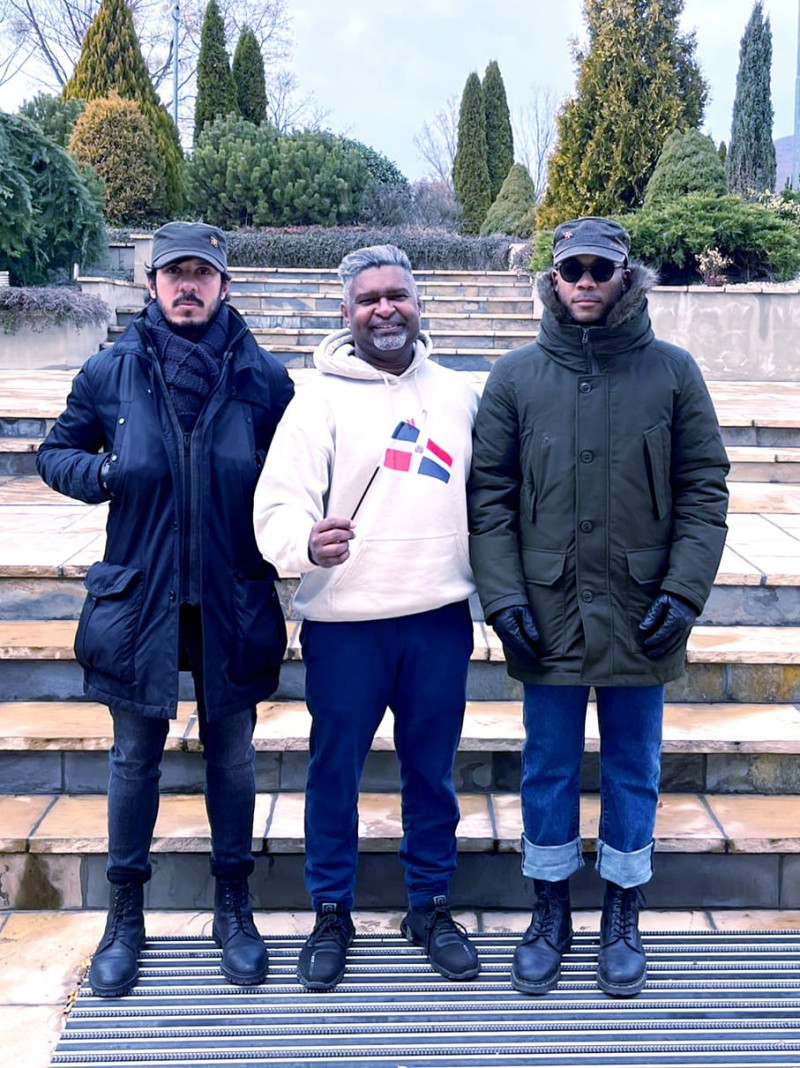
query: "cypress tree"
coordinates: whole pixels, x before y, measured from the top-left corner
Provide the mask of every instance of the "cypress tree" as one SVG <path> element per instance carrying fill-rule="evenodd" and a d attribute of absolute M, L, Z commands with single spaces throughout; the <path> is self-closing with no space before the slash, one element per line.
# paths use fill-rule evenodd
<path fill-rule="evenodd" d="M 221 116 L 239 113 L 236 89 L 225 45 L 225 25 L 216 0 L 209 0 L 202 23 L 200 52 L 198 57 L 194 136 L 196 143 L 205 124 Z"/>
<path fill-rule="evenodd" d="M 263 58 L 256 36 L 248 26 L 244 26 L 241 31 L 232 63 L 232 74 L 236 88 L 239 110 L 243 118 L 257 125 L 267 120 L 267 101 Z"/>
<path fill-rule="evenodd" d="M 131 10 L 125 0 L 101 0 L 100 7 L 84 38 L 79 58 L 72 76 L 62 91 L 63 100 L 77 99 L 87 101 L 107 97 L 113 92 L 138 104 L 157 140 L 166 162 L 165 186 L 168 212 L 175 213 L 180 210 L 182 198 L 181 185 L 181 170 L 183 157 L 177 130 L 169 114 L 157 95 L 151 81 L 134 28 Z"/>
<path fill-rule="evenodd" d="M 482 85 L 486 131 L 487 159 L 490 181 L 490 203 L 495 200 L 514 162 L 513 132 L 504 84 L 497 61 L 492 60 L 487 67 Z"/>
<path fill-rule="evenodd" d="M 756 0 L 750 19 L 741 38 L 730 142 L 726 163 L 726 169 L 729 191 L 744 195 L 774 188 L 776 179 L 776 155 L 772 138 L 773 110 L 771 101 L 770 80 L 772 53 L 772 40 L 769 16 L 765 20 L 761 0 Z"/>
<path fill-rule="evenodd" d="M 453 165 L 453 180 L 456 197 L 462 212 L 462 231 L 467 234 L 477 234 L 491 203 L 486 141 L 485 115 L 480 81 L 476 72 L 472 72 L 467 79 L 461 101 L 459 117 L 457 147 Z"/>
<path fill-rule="evenodd" d="M 709 90 L 694 57 L 695 35 L 679 33 L 679 22 L 684 0 L 584 0 L 584 17 L 588 30 L 588 49 L 573 48 L 578 70 L 576 93 L 563 107 L 557 119 L 557 145 L 550 162 L 548 190 L 536 217 L 539 226 L 550 226 L 568 218 L 586 214 L 609 215 L 637 209 L 642 203 L 644 191 L 667 137 L 676 129 L 699 127 Z"/>

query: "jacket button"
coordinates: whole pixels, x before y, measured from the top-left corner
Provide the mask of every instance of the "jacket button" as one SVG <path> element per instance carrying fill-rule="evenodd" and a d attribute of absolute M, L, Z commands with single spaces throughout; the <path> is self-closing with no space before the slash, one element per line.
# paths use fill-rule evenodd
<path fill-rule="evenodd" d="M 169 596 L 169 602 L 174 603 L 176 599 L 176 595 L 175 591 L 170 591 Z"/>
<path fill-rule="evenodd" d="M 587 464 L 592 462 L 595 456 L 594 452 L 591 450 L 583 450 L 580 454 L 580 458 L 581 462 Z"/>
<path fill-rule="evenodd" d="M 592 391 L 592 384 L 587 381 L 581 381 L 579 387 L 579 388 L 582 393 L 587 394 Z"/>
<path fill-rule="evenodd" d="M 125 419 L 126 418 L 122 417 L 118 421 L 120 425 L 123 425 L 125 423 Z"/>
<path fill-rule="evenodd" d="M 589 590 L 584 590 L 581 594 L 581 599 L 585 602 L 591 602 L 594 598 L 594 594 Z"/>
<path fill-rule="evenodd" d="M 584 520 L 580 522 L 580 531 L 586 533 L 590 532 L 594 529 L 594 525 L 593 521 L 589 520 Z"/>

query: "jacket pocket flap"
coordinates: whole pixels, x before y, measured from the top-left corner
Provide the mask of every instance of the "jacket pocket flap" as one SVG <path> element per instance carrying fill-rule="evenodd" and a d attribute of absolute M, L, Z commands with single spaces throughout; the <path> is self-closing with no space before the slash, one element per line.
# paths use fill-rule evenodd
<path fill-rule="evenodd" d="M 669 546 L 657 546 L 659 547 L 631 550 L 626 551 L 629 573 L 632 579 L 640 584 L 645 584 L 660 581 L 667 571 L 669 551 Z"/>
<path fill-rule="evenodd" d="M 103 561 L 99 561 L 91 565 L 86 575 L 85 584 L 88 592 L 95 598 L 110 597 L 117 596 L 124 593 L 136 582 L 141 579 L 143 573 L 140 569 L 129 568 Z"/>
<path fill-rule="evenodd" d="M 536 584 L 549 586 L 555 584 L 563 574 L 567 555 L 565 551 L 559 551 L 532 549 L 522 549 L 524 571 L 526 580 Z"/>

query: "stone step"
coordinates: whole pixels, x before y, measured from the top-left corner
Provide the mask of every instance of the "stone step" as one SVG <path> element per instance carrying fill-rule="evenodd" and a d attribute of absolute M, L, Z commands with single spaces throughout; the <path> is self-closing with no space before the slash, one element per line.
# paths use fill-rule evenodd
<path fill-rule="evenodd" d="M 532 298 L 532 288 L 530 282 L 518 281 L 505 276 L 495 278 L 476 276 L 468 280 L 438 279 L 418 279 L 419 295 L 423 302 L 433 297 L 446 297 L 450 299 L 479 299 L 491 297 L 519 298 L 524 297 Z M 323 279 L 313 280 L 271 278 L 259 279 L 248 275 L 234 278 L 233 286 L 238 298 L 242 295 L 273 295 L 321 296 L 336 299 L 341 303 L 341 287 L 336 280 Z"/>
<path fill-rule="evenodd" d="M 337 269 L 333 268 L 232 266 L 229 270 L 234 286 L 243 281 L 285 281 L 292 284 L 301 284 L 305 281 L 313 282 L 325 282 L 340 288 Z M 497 284 L 498 283 L 511 284 L 530 289 L 532 282 L 531 275 L 524 271 L 512 270 L 420 269 L 414 271 L 415 280 L 420 287 L 432 283 L 445 282 L 454 285 L 478 281 Z"/>
<path fill-rule="evenodd" d="M 668 699 L 679 702 L 792 702 L 800 700 L 800 627 L 758 626 L 725 627 L 697 626 L 689 639 L 687 674 L 667 686 Z M 0 701 L 73 700 L 83 697 L 82 673 L 74 657 L 73 645 L 76 621 L 20 621 L 0 622 Z M 502 645 L 492 629 L 476 621 L 468 682 L 469 700 L 514 700 L 520 698 L 521 685 L 506 675 Z M 277 697 L 284 699 L 302 699 L 303 679 L 298 622 L 288 623 L 289 639 Z M 187 676 L 180 694 L 185 700 L 191 697 L 190 681 Z"/>
<path fill-rule="evenodd" d="M 51 491 L 37 476 L 0 479 L 0 620 L 77 619 L 84 597 L 83 579 L 90 564 L 103 556 L 107 504 L 88 506 Z M 778 622 L 800 626 L 800 516 L 793 513 L 758 514 L 737 512 L 735 499 L 730 517 L 728 539 L 716 580 L 701 621 L 714 625 L 771 624 Z M 296 576 L 282 575 L 278 588 L 286 616 L 292 616 L 292 598 L 297 582 Z M 477 602 L 472 610 L 476 620 L 482 616 Z"/>
<path fill-rule="evenodd" d="M 800 447 L 775 449 L 767 446 L 736 446 L 728 445 L 727 450 L 728 458 L 731 464 L 729 476 L 730 480 L 739 482 L 744 481 L 784 483 L 800 483 Z"/>
<path fill-rule="evenodd" d="M 662 793 L 655 830 L 657 875 L 646 891 L 651 906 L 693 907 L 797 907 L 800 897 L 800 797 Z M 0 860 L 5 908 L 102 908 L 108 901 L 103 872 L 107 846 L 105 797 L 96 796 L 14 795 L 0 798 Z M 458 830 L 459 864 L 451 892 L 456 899 L 467 889 L 472 907 L 526 907 L 530 892 L 520 875 L 519 841 L 522 828 L 518 795 L 461 793 L 461 819 Z M 184 908 L 206 902 L 211 887 L 208 872 L 209 834 L 204 801 L 201 795 L 164 794 L 151 848 L 155 874 L 148 889 L 149 907 Z M 303 861 L 303 793 L 258 793 L 251 846 L 258 856 L 251 886 L 258 907 L 303 907 L 305 896 L 300 879 Z M 399 795 L 362 792 L 360 799 L 359 846 L 361 856 L 357 898 L 361 906 L 401 906 L 404 894 L 396 853 L 402 833 Z M 581 833 L 587 853 L 596 850 L 599 795 L 584 793 L 581 804 Z M 586 878 L 597 879 L 585 870 L 576 881 L 576 891 Z"/>
<path fill-rule="evenodd" d="M 340 316 L 341 294 L 268 293 L 241 292 L 232 288 L 230 297 L 231 303 L 245 316 L 288 313 L 307 314 L 317 313 Z M 538 305 L 531 294 L 517 296 L 505 297 L 492 296 L 463 298 L 425 294 L 423 298 L 423 312 L 426 317 L 449 315 L 461 317 L 476 314 L 493 316 L 504 315 L 520 316 L 528 320 L 539 317 Z M 138 312 L 137 308 L 117 308 L 118 319 L 121 314 L 132 315 Z"/>
<path fill-rule="evenodd" d="M 665 792 L 790 794 L 800 792 L 800 711 L 793 705 L 710 703 L 665 705 L 661 787 Z M 104 794 L 107 782 L 107 751 L 112 743 L 111 720 L 105 705 L 82 701 L 17 702 L 0 703 L 0 794 Z M 518 791 L 520 787 L 520 752 L 524 733 L 521 702 L 468 702 L 455 770 L 457 789 L 469 792 Z M 306 776 L 310 719 L 304 702 L 262 702 L 254 739 L 258 790 L 275 792 L 303 790 Z M 204 772 L 195 703 L 181 702 L 176 720 L 171 721 L 162 767 L 161 789 L 166 792 L 203 792 Z M 393 718 L 388 711 L 378 730 L 361 781 L 366 792 L 385 792 L 400 789 L 392 736 Z M 590 703 L 587 717 L 583 788 L 595 792 L 599 787 L 599 733 L 594 703 Z"/>

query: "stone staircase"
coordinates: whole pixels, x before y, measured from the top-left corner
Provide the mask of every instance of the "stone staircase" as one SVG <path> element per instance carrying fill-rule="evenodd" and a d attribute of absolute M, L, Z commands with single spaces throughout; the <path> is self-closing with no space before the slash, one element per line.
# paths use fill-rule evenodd
<path fill-rule="evenodd" d="M 800 467 L 800 383 L 710 382 L 732 464 L 730 534 L 712 595 L 690 642 L 687 675 L 668 689 L 656 873 L 646 896 L 653 907 L 800 908 Z M 0 903 L 15 908 L 104 908 L 108 896 L 104 879 L 106 754 L 111 738 L 107 709 L 83 700 L 82 675 L 71 650 L 86 568 L 102 554 L 106 506 L 85 506 L 54 493 L 33 474 L 34 449 L 63 406 L 73 372 L 1 372 L 0 382 Z M 526 908 L 531 896 L 519 873 L 520 687 L 506 676 L 501 646 L 476 609 L 467 716 L 456 768 L 462 810 L 459 869 L 452 887 L 453 902 L 487 908 Z M 296 577 L 282 575 L 279 589 L 289 620 L 290 639 L 278 694 L 260 707 L 256 739 L 259 792 L 252 847 L 260 855 L 252 887 L 259 908 L 307 908 L 302 882 L 302 809 L 309 719 L 303 703 L 303 671 L 291 599 Z M 206 908 L 212 899 L 207 860 L 209 846 L 195 710 L 187 677 L 178 719 L 172 724 L 163 766 L 163 798 L 154 843 L 154 877 L 147 889 L 151 908 Z M 536 311 L 526 276 L 481 275 L 477 280 L 451 274 L 421 276 L 425 308 L 440 359 L 482 380 L 493 357 L 536 334 Z M 334 272 L 236 271 L 234 302 L 287 363 L 300 390 L 315 336 L 340 325 Z M 401 832 L 396 764 L 388 716 L 373 746 L 362 784 L 359 907 L 402 907 L 404 895 L 396 850 Z M 589 714 L 581 827 L 588 853 L 595 845 L 598 802 L 596 721 Z M 589 865 L 575 880 L 575 904 L 597 904 L 597 877 Z"/>

